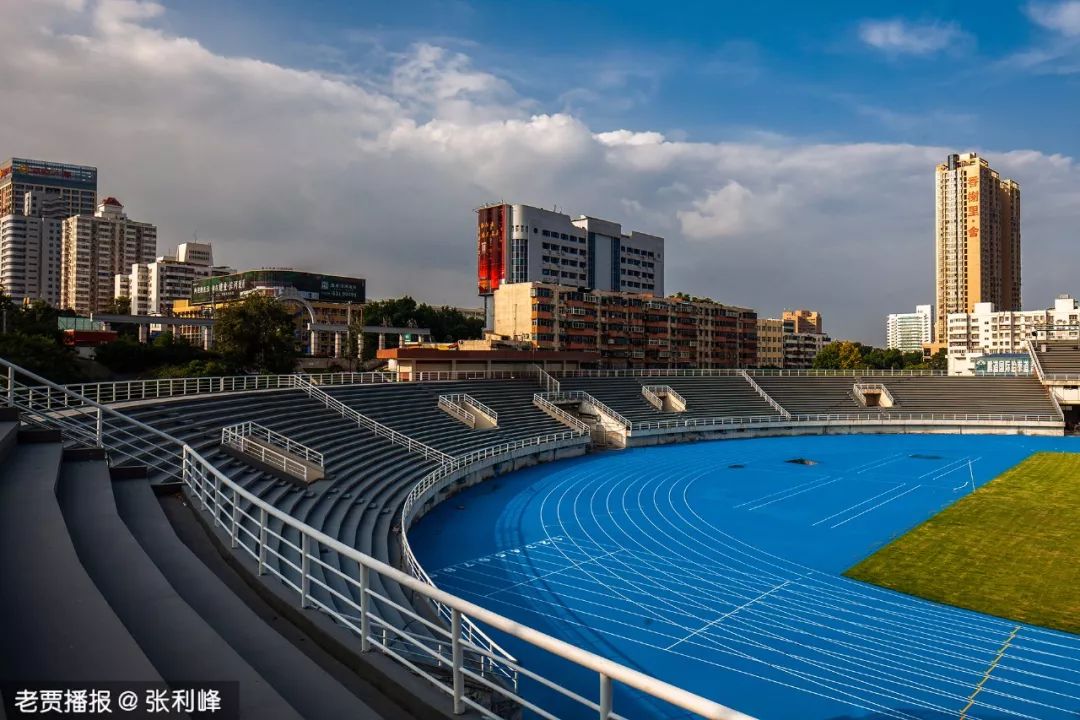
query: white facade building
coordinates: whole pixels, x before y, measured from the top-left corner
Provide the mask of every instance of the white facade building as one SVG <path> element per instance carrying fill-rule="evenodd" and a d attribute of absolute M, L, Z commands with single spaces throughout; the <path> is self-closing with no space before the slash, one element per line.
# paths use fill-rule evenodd
<path fill-rule="evenodd" d="M 16 213 L 0 216 L 0 289 L 16 302 L 42 300 L 52 305 L 58 305 L 60 297 L 62 234 L 62 223 L 67 204 L 61 194 L 30 189 L 21 196 Z"/>
<path fill-rule="evenodd" d="M 1031 311 L 995 311 L 992 303 L 977 303 L 973 313 L 952 313 L 947 316 L 947 331 L 949 374 L 967 375 L 973 372 L 973 361 L 980 356 L 1024 352 L 1025 342 L 1034 338 L 1036 330 L 1051 330 L 1054 337 L 1064 339 L 1080 339 L 1080 302 L 1068 295 L 1061 295 L 1055 300 L 1054 307 L 1045 310 Z"/>
<path fill-rule="evenodd" d="M 932 339 L 933 315 L 933 305 L 917 305 L 914 313 L 906 313 L 888 314 L 886 324 L 886 348 L 891 349 L 898 349 L 905 352 L 921 351 L 923 343 L 929 343 Z"/>
<path fill-rule="evenodd" d="M 170 311 L 173 301 L 190 299 L 195 281 L 221 273 L 214 268 L 212 249 L 209 244 L 191 242 L 180 245 L 175 256 L 163 256 L 150 263 L 133 263 L 128 274 L 117 274 L 114 279 L 115 298 L 128 297 L 131 301 L 131 313 L 137 315 L 159 315 Z"/>
<path fill-rule="evenodd" d="M 521 204 L 503 204 L 487 210 L 497 209 L 502 227 L 496 235 L 482 241 L 481 266 L 491 263 L 491 289 L 502 283 L 543 282 L 602 290 L 648 294 L 664 297 L 664 238 L 635 231 L 625 234 L 618 223 L 586 216 L 572 218 L 567 214 Z"/>
<path fill-rule="evenodd" d="M 70 308 L 81 314 L 103 312 L 115 296 L 115 275 L 129 270 L 133 264 L 149 262 L 156 254 L 157 229 L 153 224 L 129 220 L 122 205 L 115 198 L 109 197 L 99 204 L 94 215 L 80 215 L 67 218 L 63 224 L 60 305 L 64 308 Z"/>

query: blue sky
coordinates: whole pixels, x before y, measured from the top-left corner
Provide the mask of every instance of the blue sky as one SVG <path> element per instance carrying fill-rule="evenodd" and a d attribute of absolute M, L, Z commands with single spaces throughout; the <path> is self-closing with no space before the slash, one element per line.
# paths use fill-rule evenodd
<path fill-rule="evenodd" d="M 977 151 L 1023 187 L 1023 305 L 1045 308 L 1058 293 L 1075 293 L 1080 229 L 1080 0 L 961 3 L 497 3 L 472 0 L 381 3 L 316 0 L 257 3 L 234 0 L 43 0 L 22 5 L 0 25 L 6 65 L 0 85 L 9 113 L 0 134 L 2 153 L 98 165 L 102 192 L 120 197 L 133 217 L 158 223 L 161 254 L 197 234 L 213 243 L 217 261 L 244 268 L 270 265 L 365 276 L 373 298 L 411 294 L 427 302 L 475 306 L 475 216 L 471 209 L 496 198 L 602 217 L 667 238 L 666 288 L 754 308 L 765 317 L 796 306 L 820 309 L 832 336 L 884 343 L 884 315 L 933 301 L 933 167 L 951 152 Z"/>
<path fill-rule="evenodd" d="M 674 5 L 652 2 L 545 2 L 523 3 L 433 0 L 405 3 L 367 3 L 287 0 L 257 7 L 238 0 L 196 1 L 219 27 L 201 27 L 205 15 L 187 6 L 176 24 L 224 52 L 244 51 L 295 65 L 364 74 L 419 41 L 466 52 L 477 65 L 509 81 L 518 92 L 535 100 L 537 111 L 572 111 L 593 126 L 659 131 L 707 142 L 772 132 L 817 141 L 883 141 L 956 146 L 1021 147 L 1052 153 L 1079 154 L 1080 69 L 1075 53 L 1031 67 L 1029 55 L 1061 43 L 1059 33 L 1037 21 L 1054 3 L 979 2 L 873 3 L 830 2 L 798 3 L 693 2 Z M 873 45 L 873 26 L 900 28 L 890 44 L 885 34 Z M 923 46 L 905 44 L 903 32 Z"/>

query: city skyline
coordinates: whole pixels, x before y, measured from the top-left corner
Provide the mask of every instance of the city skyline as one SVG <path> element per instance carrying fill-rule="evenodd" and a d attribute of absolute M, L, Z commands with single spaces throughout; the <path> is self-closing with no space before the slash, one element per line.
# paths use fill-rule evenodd
<path fill-rule="evenodd" d="M 542 207 L 581 208 L 667 240 L 666 292 L 685 292 L 777 316 L 784 307 L 815 307 L 828 316 L 830 336 L 880 343 L 880 317 L 933 299 L 933 167 L 950 153 L 975 151 L 1024 186 L 1024 307 L 1048 306 L 1058 292 L 1070 291 L 1067 263 L 1080 219 L 1076 140 L 1060 130 L 1069 105 L 1040 108 L 1039 123 L 1011 123 L 966 104 L 967 122 L 943 122 L 931 107 L 914 108 L 907 120 L 874 124 L 853 108 L 843 123 L 835 123 L 836 103 L 826 103 L 829 119 L 805 110 L 806 98 L 792 97 L 801 110 L 760 122 L 734 102 L 704 124 L 695 103 L 683 99 L 663 118 L 652 102 L 676 92 L 669 76 L 644 100 L 616 82 L 606 91 L 636 104 L 616 112 L 616 103 L 584 104 L 584 91 L 559 101 L 498 54 L 506 39 L 484 40 L 483 4 L 473 4 L 473 18 L 448 17 L 455 38 L 439 37 L 430 26 L 405 26 L 350 10 L 343 23 L 367 40 L 327 33 L 322 62 L 296 48 L 272 48 L 294 6 L 253 18 L 226 2 L 216 29 L 199 22 L 198 5 L 91 3 L 83 5 L 35 4 L 1 30 L 13 64 L 0 89 L 21 112 L 9 119 L 5 154 L 92 165 L 100 170 L 99 186 L 157 224 L 162 247 L 174 246 L 198 233 L 232 266 L 278 265 L 379 278 L 372 296 L 411 294 L 431 303 L 475 306 L 475 207 L 500 197 Z M 977 60 L 997 63 L 1001 84 L 1065 87 L 1076 37 L 1063 3 L 1006 7 L 1012 30 L 994 35 L 984 21 L 958 9 L 941 17 L 870 17 L 842 22 L 823 13 L 836 48 L 797 48 L 827 65 L 858 57 L 858 73 L 910 84 L 946 65 L 958 75 Z M 778 95 L 790 58 L 747 29 L 740 15 L 725 36 L 690 41 L 713 55 L 715 74 L 700 85 L 702 96 Z M 643 51 L 684 58 L 688 47 L 650 45 Z M 882 109 L 898 114 L 908 98 L 881 96 Z M 738 41 L 755 48 L 750 59 L 724 56 Z M 940 97 L 955 76 L 927 86 L 928 97 Z M 240 21 L 251 22 L 252 41 L 236 41 Z M 133 109 L 120 118 L 111 110 L 120 98 Z M 311 38 L 312 24 L 301 18 L 297 36 Z M 753 70 L 734 84 L 733 67 Z M 889 269 L 869 282 L 871 266 Z M 1001 64 L 1028 51 L 1025 63 Z M 591 53 L 579 47 L 575 61 L 584 62 Z M 52 74 L 44 56 L 66 71 Z M 362 58 L 361 43 L 380 59 Z M 1042 59 L 1029 55 L 1045 40 Z M 800 131 L 787 115 L 804 117 Z M 596 79 L 567 75 L 576 84 Z"/>

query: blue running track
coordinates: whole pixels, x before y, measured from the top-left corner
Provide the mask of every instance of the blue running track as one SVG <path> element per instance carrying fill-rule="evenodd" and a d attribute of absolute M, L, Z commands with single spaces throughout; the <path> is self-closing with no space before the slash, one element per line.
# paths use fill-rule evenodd
<path fill-rule="evenodd" d="M 765 720 L 834 720 L 842 718 L 1075 720 L 1080 717 L 1080 637 L 932 603 L 844 578 L 843 570 L 1039 449 L 1080 451 L 1080 438 L 906 435 L 902 436 L 834 436 L 723 441 L 606 452 L 540 466 L 491 480 L 444 502 L 412 529 L 409 541 L 438 586 L 529 625 Z M 494 638 L 532 669 L 551 674 L 586 697 L 596 698 L 597 678 L 497 633 Z M 618 687 L 614 708 L 630 718 L 685 718 L 685 713 Z M 522 683 L 524 691 L 543 706 L 568 716 L 591 717 L 537 684 Z M 787 462 L 800 457 L 816 464 Z"/>

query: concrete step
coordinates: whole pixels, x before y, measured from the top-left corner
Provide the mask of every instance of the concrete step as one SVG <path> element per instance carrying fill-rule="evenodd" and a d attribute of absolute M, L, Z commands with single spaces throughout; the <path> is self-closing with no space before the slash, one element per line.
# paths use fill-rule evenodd
<path fill-rule="evenodd" d="M 3 590 L 0 594 L 0 680 L 11 682 L 52 680 L 61 682 L 136 681 L 161 682 L 162 678 L 99 591 L 80 562 L 57 501 L 56 486 L 61 467 L 63 448 L 59 441 L 47 442 L 40 434 L 30 436 L 11 451 L 0 469 L 0 576 L 3 580 Z"/>
<path fill-rule="evenodd" d="M 401 716 L 378 712 L 272 627 L 250 607 L 188 548 L 178 537 L 149 486 L 137 481 L 116 481 L 113 487 L 120 515 L 140 544 L 182 598 L 294 708 L 305 718 L 372 718 Z"/>
<path fill-rule="evenodd" d="M 301 717 L 255 670 L 182 599 L 132 535 L 118 514 L 108 467 L 103 461 L 86 460 L 63 463 L 57 495 L 76 550 L 83 565 L 113 610 L 166 681 L 230 681 L 238 683 L 240 716 L 246 718 L 275 718 L 290 720 Z"/>

